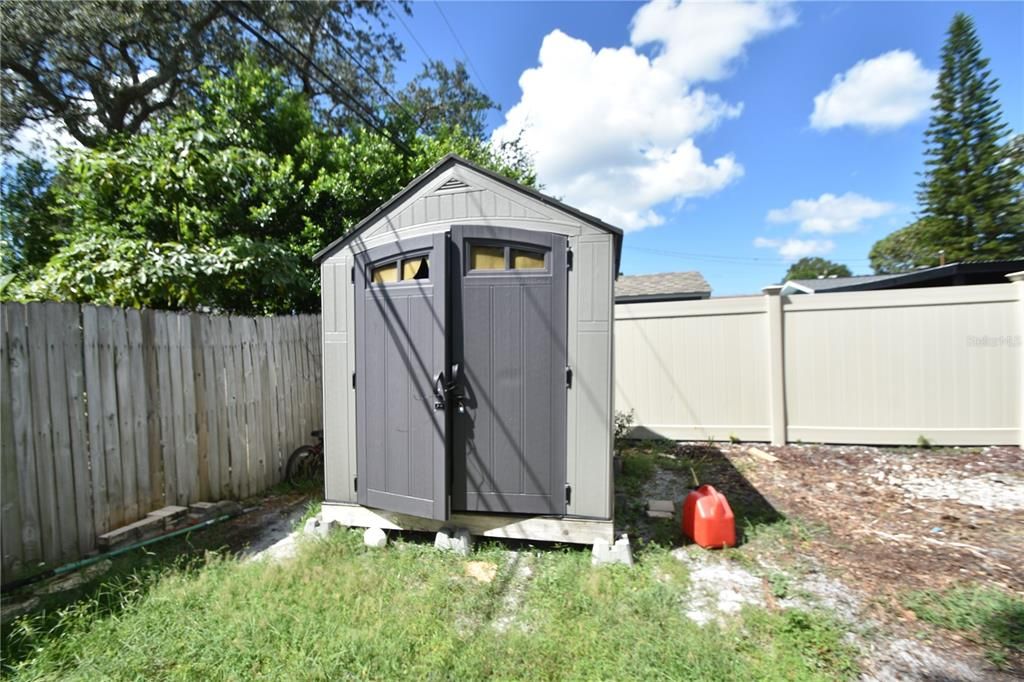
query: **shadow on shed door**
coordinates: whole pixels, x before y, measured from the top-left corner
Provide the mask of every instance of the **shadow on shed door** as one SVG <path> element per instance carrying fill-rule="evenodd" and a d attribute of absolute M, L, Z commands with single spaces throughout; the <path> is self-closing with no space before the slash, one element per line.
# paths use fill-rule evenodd
<path fill-rule="evenodd" d="M 374 248 L 357 256 L 354 270 L 356 333 L 357 500 L 365 506 L 441 520 L 447 519 L 448 489 L 446 418 L 443 400 L 439 400 L 434 390 L 443 391 L 443 375 L 446 364 L 445 332 L 446 306 L 446 235 L 438 234 Z"/>
<path fill-rule="evenodd" d="M 450 348 L 454 388 L 451 403 L 452 510 L 524 514 L 563 514 L 565 510 L 567 294 L 566 237 L 547 233 L 493 227 L 453 226 L 449 256 Z"/>

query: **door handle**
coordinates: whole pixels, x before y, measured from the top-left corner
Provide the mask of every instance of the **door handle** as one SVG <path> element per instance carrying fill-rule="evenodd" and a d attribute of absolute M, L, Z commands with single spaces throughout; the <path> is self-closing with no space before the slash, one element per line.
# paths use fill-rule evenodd
<path fill-rule="evenodd" d="M 451 367 L 451 377 L 446 386 L 446 394 L 453 402 L 458 413 L 463 415 L 466 411 L 460 384 L 461 378 L 461 367 L 460 363 L 453 363 Z"/>
<path fill-rule="evenodd" d="M 435 410 L 441 410 L 445 409 L 445 391 L 444 372 L 442 371 L 437 373 L 434 378 L 432 387 L 435 398 L 434 407 Z"/>

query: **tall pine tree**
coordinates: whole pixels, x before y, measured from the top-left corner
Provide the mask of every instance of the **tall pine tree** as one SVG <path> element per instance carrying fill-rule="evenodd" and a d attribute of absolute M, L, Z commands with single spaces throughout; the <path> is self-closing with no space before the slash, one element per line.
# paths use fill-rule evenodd
<path fill-rule="evenodd" d="M 920 230 L 925 253 L 920 254 L 925 265 L 943 249 L 947 262 L 970 258 L 1003 258 L 1024 256 L 1024 207 L 1021 202 L 1022 170 L 1020 163 L 1010 152 L 1011 146 L 1003 143 L 1009 127 L 1002 121 L 1000 105 L 995 95 L 999 85 L 988 67 L 989 60 L 981 56 L 981 47 L 972 18 L 959 12 L 952 21 L 942 53 L 942 65 L 935 93 L 932 118 L 926 133 L 926 169 L 918 196 L 923 218 L 914 226 Z"/>
<path fill-rule="evenodd" d="M 940 263 L 940 253 L 948 263 L 972 258 L 999 259 L 1024 257 L 1024 136 L 1004 140 L 1008 131 L 995 95 L 999 84 L 988 69 L 989 59 L 981 57 L 981 45 L 970 17 L 960 12 L 953 18 L 942 53 L 942 66 L 933 100 L 933 113 L 926 133 L 925 170 L 918 197 L 921 209 L 918 220 L 876 242 L 869 253 L 872 266 L 877 273 L 899 272 Z"/>

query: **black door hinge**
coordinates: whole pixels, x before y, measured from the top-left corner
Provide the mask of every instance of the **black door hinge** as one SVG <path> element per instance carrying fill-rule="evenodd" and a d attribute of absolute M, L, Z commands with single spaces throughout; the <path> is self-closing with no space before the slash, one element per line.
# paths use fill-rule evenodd
<path fill-rule="evenodd" d="M 565 380 L 567 388 L 571 388 L 573 379 L 573 371 L 571 367 L 567 365 L 565 369 L 566 373 Z"/>
<path fill-rule="evenodd" d="M 354 372 L 353 371 L 351 379 L 352 387 L 353 389 L 356 388 L 356 373 Z"/>
<path fill-rule="evenodd" d="M 572 490 L 572 486 L 566 482 L 565 487 L 565 503 L 567 506 L 571 504 Z"/>
<path fill-rule="evenodd" d="M 356 475 L 353 480 L 354 489 L 357 493 L 358 491 L 358 478 Z"/>
<path fill-rule="evenodd" d="M 355 267 L 353 266 L 350 271 L 350 279 L 353 284 L 355 280 Z"/>
<path fill-rule="evenodd" d="M 567 270 L 571 271 L 573 268 L 573 252 L 571 249 L 567 249 L 566 254 L 566 264 Z"/>

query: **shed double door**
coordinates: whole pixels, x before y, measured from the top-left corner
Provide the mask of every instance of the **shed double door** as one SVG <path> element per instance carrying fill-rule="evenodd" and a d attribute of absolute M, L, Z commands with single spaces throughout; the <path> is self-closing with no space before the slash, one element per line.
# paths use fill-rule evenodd
<path fill-rule="evenodd" d="M 496 227 L 452 226 L 451 231 L 369 250 L 356 258 L 356 329 L 357 501 L 367 506 L 442 520 L 452 511 L 524 514 L 562 514 L 565 510 L 567 279 L 565 238 L 557 235 Z"/>

